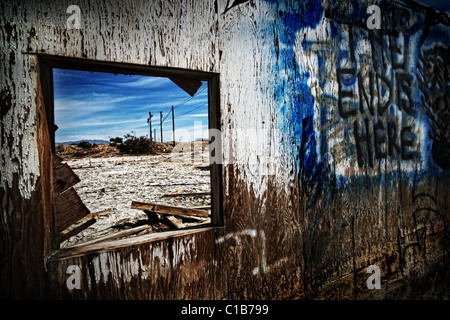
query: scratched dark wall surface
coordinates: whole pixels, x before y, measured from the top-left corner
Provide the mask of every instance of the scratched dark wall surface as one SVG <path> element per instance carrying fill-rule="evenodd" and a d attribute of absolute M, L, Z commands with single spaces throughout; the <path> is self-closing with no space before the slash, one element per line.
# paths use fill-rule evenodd
<path fill-rule="evenodd" d="M 367 25 L 369 1 L 348 0 L 342 1 L 230 1 L 110 1 L 78 1 L 81 12 L 81 28 L 69 30 L 66 26 L 68 2 L 39 1 L 4 2 L 0 3 L 1 83 L 1 201 L 0 294 L 4 297 L 54 297 L 68 299 L 122 298 L 129 299 L 437 299 L 449 297 L 450 127 L 449 63 L 450 25 L 448 16 L 423 6 L 392 1 L 379 1 L 381 29 L 369 29 Z M 224 226 L 152 242 L 136 240 L 132 245 L 94 250 L 75 256 L 53 260 L 48 238 L 51 223 L 49 145 L 36 53 L 86 59 L 188 69 L 219 73 L 223 166 Z M 381 271 L 381 290 L 369 290 L 366 285 L 368 266 L 377 264 Z M 70 264 L 81 267 L 81 290 L 69 290 L 66 284 Z"/>

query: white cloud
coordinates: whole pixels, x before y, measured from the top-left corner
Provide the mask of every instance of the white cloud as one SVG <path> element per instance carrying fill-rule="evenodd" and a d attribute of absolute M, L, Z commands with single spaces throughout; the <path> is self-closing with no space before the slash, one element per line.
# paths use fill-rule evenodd
<path fill-rule="evenodd" d="M 208 114 L 206 113 L 201 113 L 197 114 L 187 114 L 183 116 L 190 117 L 208 117 Z"/>
<path fill-rule="evenodd" d="M 171 82 L 171 80 L 167 78 L 159 77 L 141 76 L 143 77 L 138 77 L 136 80 L 127 82 L 118 82 L 113 84 L 117 86 L 128 87 L 143 87 L 156 88 L 164 86 Z"/>

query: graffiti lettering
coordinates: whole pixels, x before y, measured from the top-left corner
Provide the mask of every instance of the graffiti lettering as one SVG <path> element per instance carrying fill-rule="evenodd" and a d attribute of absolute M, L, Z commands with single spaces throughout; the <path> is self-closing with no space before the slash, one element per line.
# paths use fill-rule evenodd
<path fill-rule="evenodd" d="M 450 102 L 450 67 L 449 48 L 445 45 L 441 43 L 435 43 L 433 46 L 425 48 L 421 52 L 417 66 L 419 71 L 418 76 L 419 87 L 422 95 L 422 101 L 425 112 L 431 122 L 429 135 L 432 141 L 432 146 L 431 153 L 434 160 L 442 169 L 450 169 L 450 125 L 450 114 L 449 110 Z"/>
<path fill-rule="evenodd" d="M 394 120 L 387 121 L 387 125 L 382 119 L 372 124 L 366 116 L 361 125 L 358 120 L 354 122 L 354 135 L 357 153 L 357 159 L 359 167 L 363 167 L 366 162 L 369 167 L 373 167 L 374 160 L 387 159 L 388 156 L 398 159 L 405 160 L 413 160 L 417 152 L 412 150 L 415 140 L 415 135 L 410 126 L 406 126 L 401 129 L 400 134 L 398 134 L 396 124 Z"/>
<path fill-rule="evenodd" d="M 264 230 L 247 229 L 242 231 L 233 233 L 226 234 L 226 235 L 217 239 L 216 242 L 218 244 L 230 241 L 234 241 L 238 247 L 240 246 L 242 241 L 247 237 L 255 240 L 257 237 L 259 241 L 260 239 L 261 247 L 256 253 L 260 258 L 260 261 L 254 261 L 259 264 L 253 268 L 252 273 L 255 276 L 261 273 L 266 273 L 283 265 L 289 261 L 287 257 L 280 259 L 269 265 L 266 260 L 266 242 L 267 242 Z M 238 264 L 237 269 L 238 273 L 240 273 L 242 265 Z"/>
<path fill-rule="evenodd" d="M 414 120 L 414 92 L 415 80 L 408 68 L 408 47 L 407 38 L 404 33 L 394 28 L 396 24 L 391 13 L 388 17 L 389 23 L 387 29 L 383 26 L 380 31 L 374 30 L 366 33 L 368 41 L 362 38 L 363 33 L 357 27 L 349 25 L 341 41 L 351 42 L 347 44 L 342 43 L 341 50 L 338 56 L 336 74 L 338 89 L 338 114 L 344 122 L 351 122 L 355 146 L 357 163 L 360 168 L 368 167 L 373 168 L 376 160 L 384 159 L 407 160 L 413 160 L 418 154 L 416 147 L 417 136 L 411 124 Z M 370 46 L 371 50 L 362 54 L 358 47 L 358 41 Z M 407 19 L 409 14 L 399 10 L 402 19 Z M 413 30 L 409 27 L 407 32 Z"/>
<path fill-rule="evenodd" d="M 405 170 L 413 170 L 412 162 L 433 160 L 436 165 L 445 170 L 450 169 L 450 62 L 449 47 L 442 43 L 446 37 L 440 26 L 424 29 L 424 18 L 409 8 L 388 3 L 379 4 L 383 14 L 380 29 L 376 28 L 376 12 L 366 7 L 369 19 L 364 23 L 355 20 L 347 8 L 353 8 L 349 1 L 344 1 L 347 5 L 331 4 L 317 28 L 334 34 L 332 41 L 324 40 L 317 31 L 307 30 L 298 35 L 301 40 L 302 54 L 309 56 L 301 66 L 310 72 L 315 94 L 314 127 L 315 133 L 313 143 L 307 144 L 308 140 L 302 139 L 302 145 L 316 148 L 313 160 L 330 164 L 330 170 L 342 176 L 357 173 L 378 174 L 375 170 L 364 171 L 360 169 L 374 168 L 383 160 L 400 165 L 406 164 Z M 431 141 L 431 157 L 427 157 L 428 146 Z M 394 170 L 394 165 L 386 165 L 385 170 Z M 444 35 L 440 41 L 438 34 Z M 303 59 L 299 54 L 298 61 Z"/>
<path fill-rule="evenodd" d="M 354 98 L 353 91 L 351 87 L 354 83 L 354 79 L 356 75 L 356 71 L 353 67 L 352 69 L 338 69 L 337 72 L 339 91 L 338 90 L 339 95 L 338 106 L 341 117 L 345 119 L 353 115 L 357 115 L 357 104 L 350 100 L 349 102 L 347 98 Z"/>
<path fill-rule="evenodd" d="M 357 154 L 358 164 L 361 168 L 364 164 L 364 160 L 363 143 L 365 143 L 366 147 L 367 158 L 369 166 L 369 167 L 373 167 L 372 146 L 371 146 L 369 130 L 369 122 L 367 118 L 364 119 L 365 129 L 365 133 L 363 133 L 359 134 L 359 126 L 357 121 L 354 122 L 354 132 L 356 145 L 357 149 Z"/>
<path fill-rule="evenodd" d="M 406 73 L 400 72 L 396 74 L 398 86 L 397 90 L 398 98 L 397 96 L 398 107 L 410 115 L 412 112 L 413 100 L 412 96 L 412 92 L 411 88 L 413 79 L 412 75 Z"/>
<path fill-rule="evenodd" d="M 353 124 L 353 130 L 356 147 L 358 164 L 362 168 L 366 162 L 369 167 L 373 167 L 373 159 L 386 159 L 388 156 L 405 160 L 410 160 L 414 158 L 415 152 L 410 150 L 415 145 L 415 135 L 408 124 L 398 132 L 395 119 L 385 119 L 388 117 L 386 112 L 391 103 L 391 86 L 385 77 L 378 74 L 369 73 L 368 75 L 357 74 L 355 69 L 337 69 L 338 81 L 338 108 L 340 116 L 344 119 L 360 114 L 369 116 L 363 118 L 362 122 L 355 120 Z M 397 73 L 397 100 L 398 108 L 407 114 L 411 114 L 413 104 L 411 87 L 413 78 L 410 74 Z M 355 89 L 349 89 L 355 86 L 355 81 L 358 88 L 359 101 L 355 99 Z M 368 117 L 374 118 L 375 114 L 379 114 L 376 119 L 370 122 Z"/>

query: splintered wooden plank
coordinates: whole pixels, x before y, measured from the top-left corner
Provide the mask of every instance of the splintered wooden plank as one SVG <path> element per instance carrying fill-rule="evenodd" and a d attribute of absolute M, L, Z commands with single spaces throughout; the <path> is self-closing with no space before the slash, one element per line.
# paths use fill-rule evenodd
<path fill-rule="evenodd" d="M 52 158 L 52 164 L 53 168 L 55 168 L 63 161 L 62 157 L 59 156 L 53 153 Z"/>
<path fill-rule="evenodd" d="M 157 232 L 144 235 L 137 237 L 132 237 L 121 239 L 112 240 L 110 241 L 106 240 L 99 241 L 96 239 L 86 243 L 82 243 L 61 249 L 57 251 L 49 258 L 49 262 L 58 261 L 67 258 L 72 258 L 82 256 L 86 256 L 90 254 L 102 252 L 107 252 L 126 247 L 130 247 L 134 245 L 139 245 L 153 241 L 159 241 L 167 239 L 171 239 L 179 237 L 213 231 L 212 226 L 199 229 L 193 229 L 175 230 L 163 232 Z"/>
<path fill-rule="evenodd" d="M 64 181 L 56 179 L 54 179 L 53 182 L 53 192 L 55 196 L 56 196 L 61 193 L 68 188 L 65 188 L 66 184 Z"/>
<path fill-rule="evenodd" d="M 207 210 L 211 210 L 211 206 L 209 205 L 205 206 L 203 206 L 189 207 L 192 209 L 196 209 Z"/>
<path fill-rule="evenodd" d="M 142 226 L 141 226 L 116 232 L 114 233 L 102 236 L 99 237 L 89 241 L 73 245 L 66 248 L 74 248 L 82 246 L 85 246 L 98 243 L 101 242 L 109 241 L 128 236 L 138 233 L 145 230 L 153 228 L 149 225 L 144 225 Z"/>
<path fill-rule="evenodd" d="M 208 217 L 208 211 L 204 210 L 194 209 L 164 205 L 152 203 L 147 203 L 132 201 L 131 208 L 136 209 L 146 210 L 153 211 L 163 214 L 178 215 L 185 216 L 189 216 Z"/>
<path fill-rule="evenodd" d="M 57 196 L 55 204 L 55 230 L 57 234 L 58 234 L 67 228 L 71 225 L 76 222 L 90 213 L 89 209 L 85 206 L 74 188 L 70 188 Z"/>
<path fill-rule="evenodd" d="M 98 218 L 98 217 L 107 213 L 109 213 L 113 211 L 111 208 L 96 212 L 93 212 L 85 216 L 79 220 L 78 219 L 77 223 L 81 223 L 81 222 L 89 220 L 94 218 Z"/>
<path fill-rule="evenodd" d="M 53 173 L 54 177 L 54 192 L 57 193 L 61 193 L 66 190 L 73 186 L 79 182 L 80 182 L 80 179 L 71 168 L 68 164 L 64 163 L 59 165 L 55 168 L 54 169 Z"/>
<path fill-rule="evenodd" d="M 171 226 L 177 229 L 181 229 L 186 227 L 179 219 L 171 215 L 165 215 L 164 218 Z"/>
<path fill-rule="evenodd" d="M 91 219 L 87 221 L 76 227 L 71 230 L 66 230 L 62 232 L 56 237 L 56 241 L 59 243 L 60 243 L 66 240 L 82 231 L 90 226 L 96 222 L 96 219 Z"/>

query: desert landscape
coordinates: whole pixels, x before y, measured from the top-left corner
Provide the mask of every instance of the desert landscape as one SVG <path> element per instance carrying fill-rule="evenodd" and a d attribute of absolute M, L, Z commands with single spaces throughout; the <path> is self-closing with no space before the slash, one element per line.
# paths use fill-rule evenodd
<path fill-rule="evenodd" d="M 157 143 L 155 154 L 139 155 L 122 154 L 116 147 L 108 145 L 95 145 L 87 150 L 74 145 L 65 146 L 61 145 L 56 146 L 57 153 L 72 169 L 81 181 L 75 185 L 75 189 L 83 202 L 95 218 L 95 223 L 61 243 L 60 247 L 65 247 L 86 242 L 133 228 L 140 231 L 126 236 L 135 236 L 148 233 L 158 232 L 197 225 L 210 222 L 210 218 L 190 217 L 177 217 L 162 215 L 155 212 L 131 208 L 132 202 L 154 203 L 185 208 L 195 208 L 209 211 L 210 201 L 210 178 L 208 148 L 208 141 L 191 143 L 187 142 L 177 143 L 176 150 L 182 149 L 185 153 L 175 153 L 171 143 Z M 76 224 L 70 228 L 77 228 Z"/>

